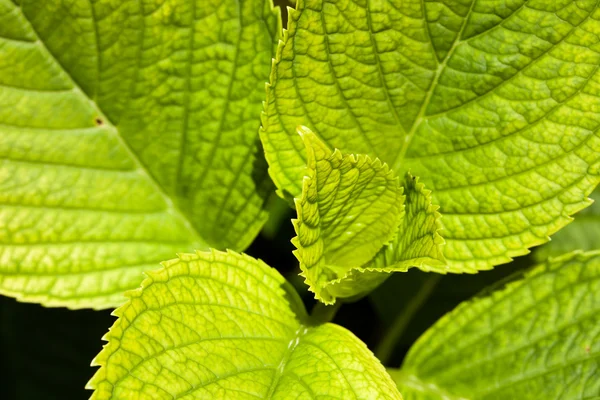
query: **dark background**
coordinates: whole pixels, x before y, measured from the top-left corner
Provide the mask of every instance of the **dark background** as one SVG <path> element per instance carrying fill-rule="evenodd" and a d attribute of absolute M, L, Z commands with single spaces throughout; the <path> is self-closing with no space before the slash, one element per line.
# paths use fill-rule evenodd
<path fill-rule="evenodd" d="M 83 388 L 96 369 L 89 366 L 91 361 L 103 345 L 101 338 L 115 320 L 108 311 L 77 310 L 73 311 L 62 308 L 45 308 L 35 304 L 19 303 L 13 299 L 0 296 L 0 397 L 9 400 L 41 399 L 48 400 L 87 399 L 91 393 Z M 428 275 L 417 270 L 411 270 L 406 273 L 396 273 L 367 298 L 342 306 L 333 321 L 351 330 L 373 350 L 395 317 L 418 291 Z M 409 347 L 417 337 L 440 317 L 455 307 L 458 303 L 475 295 L 484 288 L 531 264 L 531 257 L 522 257 L 514 262 L 476 275 L 454 275 L 441 277 L 431 294 L 412 319 L 405 333 L 401 337 L 388 365 L 398 367 Z M 275 202 L 270 206 L 276 210 L 263 233 L 246 252 L 261 259 L 276 268 L 294 284 L 302 295 L 309 310 L 315 302 L 298 275 L 298 267 L 290 240 L 295 235 L 291 224 L 292 212 L 285 204 Z M 278 5 L 290 4 L 285 0 L 275 0 Z"/>

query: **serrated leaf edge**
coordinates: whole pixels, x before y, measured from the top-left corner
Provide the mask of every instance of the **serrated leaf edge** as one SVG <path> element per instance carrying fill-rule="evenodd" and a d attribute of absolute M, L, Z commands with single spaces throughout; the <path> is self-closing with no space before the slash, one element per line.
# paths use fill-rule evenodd
<path fill-rule="evenodd" d="M 138 288 L 124 292 L 127 301 L 111 312 L 111 315 L 118 318 L 101 338 L 101 340 L 106 342 L 99 353 L 92 360 L 89 366 L 96 367 L 100 367 L 94 374 L 86 384 L 85 388 L 89 390 L 95 390 L 97 382 L 105 380 L 100 376 L 103 369 L 107 367 L 107 361 L 116 349 L 109 348 L 112 339 L 120 340 L 120 338 L 111 336 L 112 331 L 121 326 L 124 313 L 131 305 L 134 298 L 138 298 L 142 296 L 144 289 L 149 287 L 154 283 L 159 281 L 158 277 L 159 273 L 165 271 L 171 266 L 177 264 L 182 261 L 185 262 L 196 260 L 215 261 L 218 256 L 226 256 L 231 255 L 242 258 L 246 261 L 258 264 L 269 269 L 274 269 L 260 259 L 255 258 L 243 253 L 239 253 L 230 249 L 222 251 L 211 248 L 207 251 L 203 251 L 197 250 L 193 253 L 177 253 L 177 257 L 173 259 L 164 261 L 160 263 L 161 267 L 153 270 L 144 272 L 145 277 Z M 300 325 L 304 326 L 308 325 L 309 318 L 302 302 L 297 293 L 290 283 L 282 277 L 284 282 L 281 290 L 281 294 L 288 302 L 290 309 L 296 316 Z M 291 294 L 295 303 L 291 304 L 289 297 L 285 295 Z"/>

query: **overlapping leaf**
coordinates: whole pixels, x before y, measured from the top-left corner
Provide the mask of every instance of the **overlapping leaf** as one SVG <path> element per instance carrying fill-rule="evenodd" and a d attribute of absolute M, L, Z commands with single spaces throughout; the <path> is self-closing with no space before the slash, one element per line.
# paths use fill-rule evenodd
<path fill-rule="evenodd" d="M 600 397 L 600 281 L 600 251 L 576 253 L 557 258 L 532 270 L 521 280 L 511 283 L 504 289 L 462 304 L 427 331 L 409 351 L 401 370 L 391 372 L 406 399 L 440 400 L 477 399 L 590 399 Z"/>
<path fill-rule="evenodd" d="M 266 102 L 261 135 L 270 167 L 270 172 L 281 193 L 299 196 L 305 169 L 303 144 L 294 131 L 301 124 L 317 132 L 327 145 L 345 153 L 365 154 L 388 163 L 399 176 L 407 170 L 420 177 L 432 193 L 433 201 L 441 207 L 446 245 L 444 252 L 452 270 L 470 272 L 490 268 L 526 252 L 529 247 L 543 243 L 570 220 L 568 216 L 587 206 L 586 197 L 597 184 L 600 155 L 600 44 L 596 33 L 600 30 L 600 8 L 595 0 L 509 1 L 326 0 L 298 0 L 297 9 L 290 12 L 289 29 L 279 47 Z"/>
<path fill-rule="evenodd" d="M 260 229 L 266 217 L 262 208 L 266 181 L 257 146 L 258 115 L 280 26 L 278 13 L 273 10 L 269 0 L 230 0 L 219 2 L 176 0 L 164 2 L 99 0 L 78 2 L 59 0 L 0 0 L 0 293 L 45 304 L 73 307 L 108 307 L 123 303 L 122 291 L 139 286 L 143 270 L 151 269 L 177 252 L 209 247 L 244 249 Z"/>
<path fill-rule="evenodd" d="M 446 271 L 441 248 L 443 240 L 439 235 L 439 216 L 424 186 L 409 174 L 402 185 L 387 165 L 363 155 L 344 155 L 337 149 L 332 151 L 308 129 L 300 127 L 299 132 L 303 138 L 308 156 L 307 165 L 308 175 L 304 178 L 302 196 L 296 199 L 298 219 L 293 221 L 297 234 L 293 241 L 297 249 L 296 254 L 307 283 L 318 299 L 328 304 L 335 302 L 335 297 L 353 297 L 370 291 L 387 277 L 387 271 L 405 271 L 412 266 L 427 270 Z"/>
<path fill-rule="evenodd" d="M 96 390 L 91 398 L 96 400 L 135 398 L 174 399 L 304 399 L 317 398 L 402 399 L 393 382 L 377 359 L 352 333 L 334 324 L 310 325 L 300 299 L 283 277 L 262 262 L 243 255 L 213 251 L 209 253 L 185 254 L 178 259 L 165 263 L 163 269 L 149 274 L 140 289 L 129 293 L 130 301 L 115 311 L 119 318 L 106 337 L 109 342 L 95 360 L 101 367 L 88 385 Z"/>
<path fill-rule="evenodd" d="M 438 211 L 438 206 L 432 204 L 431 193 L 417 178 L 408 173 L 402 183 L 405 195 L 404 200 L 404 213 L 401 223 L 397 229 L 395 239 L 389 244 L 383 247 L 366 267 L 373 268 L 389 268 L 399 271 L 404 271 L 412 267 L 417 267 L 426 272 L 433 271 L 440 273 L 445 273 L 449 271 L 442 249 L 445 242 L 439 232 L 441 228 L 441 216 Z"/>

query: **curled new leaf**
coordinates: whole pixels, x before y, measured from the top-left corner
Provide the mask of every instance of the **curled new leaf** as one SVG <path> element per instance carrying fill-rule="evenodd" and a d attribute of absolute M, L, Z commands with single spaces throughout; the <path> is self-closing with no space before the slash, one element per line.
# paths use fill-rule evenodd
<path fill-rule="evenodd" d="M 344 155 L 338 150 L 331 151 L 308 128 L 300 127 L 299 131 L 306 145 L 308 176 L 304 178 L 302 196 L 296 199 L 298 219 L 293 222 L 298 236 L 292 240 L 297 248 L 296 254 L 307 283 L 318 299 L 328 304 L 335 302 L 336 297 L 353 297 L 370 291 L 386 278 L 387 272 L 404 271 L 411 267 L 418 267 L 424 270 L 446 271 L 444 259 L 441 250 L 443 240 L 439 234 L 439 214 L 431 203 L 430 193 L 409 174 L 402 185 L 386 164 L 363 155 Z"/>
<path fill-rule="evenodd" d="M 151 273 L 138 290 L 129 292 L 130 301 L 114 312 L 119 318 L 105 337 L 109 342 L 93 362 L 100 367 L 88 386 L 95 389 L 92 400 L 114 399 L 307 399 L 314 398 L 401 399 L 395 385 L 379 362 L 360 340 L 344 328 L 333 324 L 313 325 L 309 323 L 301 300 L 280 274 L 260 261 L 244 255 L 214 251 L 209 253 L 186 254 L 164 264 L 164 268 Z"/>
<path fill-rule="evenodd" d="M 440 273 L 448 273 L 448 267 L 441 248 L 446 243 L 440 234 L 441 226 L 441 214 L 437 211 L 439 207 L 432 204 L 431 193 L 417 178 L 408 173 L 402 183 L 405 195 L 404 208 L 404 216 L 393 241 L 384 247 L 366 267 L 373 268 L 392 268 L 397 271 L 404 271 L 412 267 L 417 267 L 426 272 L 433 271 Z M 466 272 L 458 269 L 453 272 Z"/>

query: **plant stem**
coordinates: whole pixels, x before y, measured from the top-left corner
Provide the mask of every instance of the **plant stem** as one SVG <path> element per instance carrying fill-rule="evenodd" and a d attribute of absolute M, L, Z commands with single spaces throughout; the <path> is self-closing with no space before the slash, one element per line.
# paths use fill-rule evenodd
<path fill-rule="evenodd" d="M 335 315 L 340 307 L 342 302 L 338 300 L 334 305 L 326 305 L 320 302 L 316 303 L 311 312 L 310 319 L 312 323 L 316 325 L 321 324 L 332 321 Z"/>
<path fill-rule="evenodd" d="M 392 325 L 376 348 L 374 353 L 384 365 L 388 362 L 396 345 L 409 323 L 413 318 L 416 313 L 422 306 L 440 280 L 442 275 L 434 273 L 430 273 L 415 296 L 409 301 L 394 321 Z"/>

